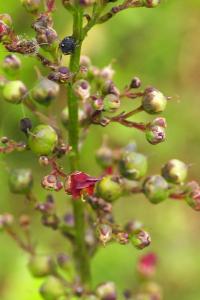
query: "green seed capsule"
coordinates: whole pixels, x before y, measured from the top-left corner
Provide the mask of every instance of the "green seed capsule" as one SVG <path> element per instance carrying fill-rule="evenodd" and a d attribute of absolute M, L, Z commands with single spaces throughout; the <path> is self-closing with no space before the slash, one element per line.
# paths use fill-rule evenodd
<path fill-rule="evenodd" d="M 32 90 L 31 93 L 31 98 L 40 104 L 44 105 L 48 105 L 58 96 L 59 92 L 59 85 L 56 83 L 46 78 L 44 78 L 38 82 Z"/>
<path fill-rule="evenodd" d="M 140 250 L 145 248 L 150 245 L 151 241 L 151 237 L 150 237 L 149 233 L 141 229 L 142 230 L 138 230 L 138 232 L 135 232 L 135 233 L 131 235 L 130 240 L 133 246 L 138 249 Z"/>
<path fill-rule="evenodd" d="M 168 188 L 168 184 L 166 180 L 163 177 L 159 175 L 153 175 L 155 176 L 151 176 L 146 179 L 143 185 L 143 189 L 144 193 L 151 203 L 156 204 L 157 204 L 167 199 L 169 194 Z"/>
<path fill-rule="evenodd" d="M 146 174 L 148 165 L 147 161 L 147 157 L 142 154 L 135 152 L 128 152 L 123 154 L 121 159 L 119 162 L 119 167 L 121 175 L 131 180 L 138 180 L 140 179 Z"/>
<path fill-rule="evenodd" d="M 165 110 L 167 103 L 167 99 L 161 92 L 154 88 L 147 88 L 145 91 L 142 101 L 142 104 L 143 110 L 150 114 L 155 114 L 163 112 Z"/>
<path fill-rule="evenodd" d="M 40 293 L 43 299 L 46 300 L 58 300 L 59 298 L 60 297 L 64 295 L 65 291 L 65 289 L 61 281 L 57 278 L 53 276 L 49 276 L 46 280 L 42 285 L 40 289 Z"/>
<path fill-rule="evenodd" d="M 11 171 L 9 177 L 9 184 L 10 190 L 12 193 L 21 194 L 27 194 L 31 191 L 33 184 L 33 178 L 32 173 L 30 169 L 15 169 Z"/>
<path fill-rule="evenodd" d="M 106 95 L 106 96 L 103 101 L 104 105 L 104 110 L 107 112 L 114 112 L 118 109 L 120 108 L 120 101 L 119 97 L 113 94 L 110 94 Z"/>
<path fill-rule="evenodd" d="M 32 256 L 28 264 L 28 267 L 32 275 L 32 276 L 37 277 L 43 277 L 51 274 L 55 269 L 55 264 L 52 259 L 51 257 L 47 256 Z"/>
<path fill-rule="evenodd" d="M 184 182 L 187 177 L 188 170 L 188 166 L 183 162 L 179 160 L 175 159 L 172 159 L 165 164 L 162 169 L 162 175 L 168 182 L 176 184 L 180 184 Z"/>
<path fill-rule="evenodd" d="M 23 82 L 16 80 L 17 81 L 12 81 L 5 83 L 4 87 L 3 88 L 3 97 L 6 101 L 14 104 L 18 104 L 21 103 L 27 92 L 27 89 Z"/>
<path fill-rule="evenodd" d="M 116 200 L 121 196 L 122 192 L 122 188 L 117 179 L 111 176 L 106 176 L 99 182 L 98 182 L 96 190 L 99 197 L 100 197 L 109 202 L 112 202 Z"/>
<path fill-rule="evenodd" d="M 48 155 L 52 153 L 58 142 L 58 137 L 56 132 L 51 126 L 47 125 L 38 125 L 29 133 L 29 137 L 28 141 L 30 149 L 36 154 L 39 155 Z"/>
<path fill-rule="evenodd" d="M 166 137 L 165 128 L 163 126 L 153 125 L 149 125 L 146 129 L 146 139 L 150 144 L 155 145 L 159 144 L 160 143 L 165 141 Z"/>

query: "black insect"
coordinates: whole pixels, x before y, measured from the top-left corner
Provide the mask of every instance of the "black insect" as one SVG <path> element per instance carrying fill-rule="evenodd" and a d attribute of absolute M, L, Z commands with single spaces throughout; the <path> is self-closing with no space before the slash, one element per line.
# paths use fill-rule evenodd
<path fill-rule="evenodd" d="M 64 55 L 69 55 L 73 53 L 75 49 L 77 44 L 75 38 L 72 36 L 68 36 L 66 37 L 61 41 L 59 46 L 61 50 Z"/>

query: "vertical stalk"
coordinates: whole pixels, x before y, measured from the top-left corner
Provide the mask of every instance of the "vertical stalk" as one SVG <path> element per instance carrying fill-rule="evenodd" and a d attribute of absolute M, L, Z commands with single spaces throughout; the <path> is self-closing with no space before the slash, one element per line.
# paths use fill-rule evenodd
<path fill-rule="evenodd" d="M 75 258 L 78 272 L 80 276 L 82 283 L 88 286 L 90 283 L 90 263 L 85 241 L 85 228 L 84 207 L 84 203 L 80 199 L 76 200 L 72 199 L 72 203 L 73 207 L 75 222 L 75 233 L 76 233 L 74 249 Z M 78 162 L 79 158 L 78 147 L 79 132 L 78 113 L 78 100 L 73 91 L 72 86 L 73 82 L 68 84 L 67 90 L 69 115 L 69 142 L 72 147 L 72 151 L 70 157 L 70 164 L 71 172 L 78 170 Z M 74 10 L 73 17 L 73 36 L 77 42 L 77 46 L 74 52 L 71 56 L 70 63 L 70 71 L 75 74 L 78 72 L 79 68 L 81 50 L 83 34 L 83 9 L 77 4 Z"/>

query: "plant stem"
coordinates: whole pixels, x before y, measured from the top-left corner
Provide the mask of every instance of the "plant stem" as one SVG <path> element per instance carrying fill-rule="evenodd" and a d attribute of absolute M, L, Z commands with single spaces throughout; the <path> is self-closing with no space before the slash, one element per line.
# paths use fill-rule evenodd
<path fill-rule="evenodd" d="M 80 199 L 76 200 L 72 199 L 72 203 L 73 207 L 75 222 L 75 236 L 74 251 L 77 268 L 78 272 L 80 276 L 81 282 L 87 286 L 90 284 L 90 263 L 85 241 L 85 226 L 84 207 L 84 203 Z M 70 163 L 71 173 L 78 170 L 79 151 L 78 150 L 79 135 L 78 112 L 78 99 L 74 94 L 72 86 L 73 82 L 68 84 L 67 93 L 68 98 L 69 120 L 69 142 L 72 149 L 70 156 Z M 70 63 L 70 71 L 76 75 L 79 69 L 80 56 L 81 52 L 81 48 L 83 36 L 83 9 L 77 4 L 74 10 L 73 15 L 73 36 L 77 42 L 77 46 L 74 52 L 71 56 Z"/>

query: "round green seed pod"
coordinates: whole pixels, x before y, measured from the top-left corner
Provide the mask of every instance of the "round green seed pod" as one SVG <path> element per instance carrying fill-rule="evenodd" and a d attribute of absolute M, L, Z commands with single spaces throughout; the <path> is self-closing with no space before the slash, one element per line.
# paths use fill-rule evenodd
<path fill-rule="evenodd" d="M 161 92 L 154 88 L 147 88 L 142 99 L 142 107 L 144 111 L 150 114 L 155 114 L 163 112 L 165 110 L 167 103 L 167 99 Z"/>
<path fill-rule="evenodd" d="M 172 159 L 165 164 L 162 169 L 162 175 L 168 182 L 176 184 L 180 184 L 182 183 L 186 180 L 188 171 L 188 167 L 185 163 L 181 161 L 176 159 Z"/>
<path fill-rule="evenodd" d="M 33 256 L 29 261 L 28 266 L 29 270 L 34 277 L 43 277 L 51 274 L 55 269 L 55 264 L 51 257 L 47 256 L 43 256 L 37 255 L 38 256 Z"/>
<path fill-rule="evenodd" d="M 10 103 L 17 104 L 21 103 L 27 92 L 27 89 L 23 82 L 22 82 L 18 80 L 14 81 L 6 82 L 3 88 L 2 94 L 3 92 L 3 97 L 6 101 Z"/>
<path fill-rule="evenodd" d="M 40 155 L 48 155 L 52 153 L 58 142 L 58 137 L 56 132 L 51 126 L 42 124 L 35 127 L 29 134 L 28 143 L 30 148 L 35 154 Z"/>
<path fill-rule="evenodd" d="M 117 95 L 111 94 L 107 94 L 109 95 L 106 95 L 103 101 L 104 106 L 103 107 L 106 112 L 114 112 L 120 108 L 120 99 Z"/>
<path fill-rule="evenodd" d="M 102 180 L 98 182 L 96 189 L 98 196 L 109 202 L 112 202 L 118 199 L 122 194 L 122 188 L 120 184 L 117 179 L 112 176 L 105 176 Z"/>
<path fill-rule="evenodd" d="M 40 293 L 43 299 L 46 300 L 57 300 L 64 295 L 65 291 L 65 289 L 61 281 L 57 278 L 53 276 L 49 276 L 46 280 L 42 285 L 40 289 Z"/>
<path fill-rule="evenodd" d="M 119 162 L 119 167 L 121 175 L 131 180 L 138 180 L 140 179 L 146 174 L 148 165 L 147 158 L 147 157 L 142 154 L 135 152 L 127 152 L 123 154 L 121 159 Z"/>
<path fill-rule="evenodd" d="M 159 175 L 154 175 L 149 177 L 144 181 L 143 188 L 144 193 L 151 203 L 156 204 L 157 204 L 167 199 L 169 194 L 168 185 L 167 181 L 161 176 Z"/>
<path fill-rule="evenodd" d="M 56 83 L 46 78 L 44 78 L 38 82 L 34 87 L 31 92 L 31 96 L 33 100 L 34 100 L 40 104 L 45 105 L 45 106 L 48 105 L 58 96 L 59 92 L 59 85 Z"/>
<path fill-rule="evenodd" d="M 19 194 L 27 194 L 31 191 L 33 184 L 33 180 L 32 171 L 29 169 L 15 169 L 11 171 L 9 177 L 9 184 L 10 190 L 12 193 Z"/>

